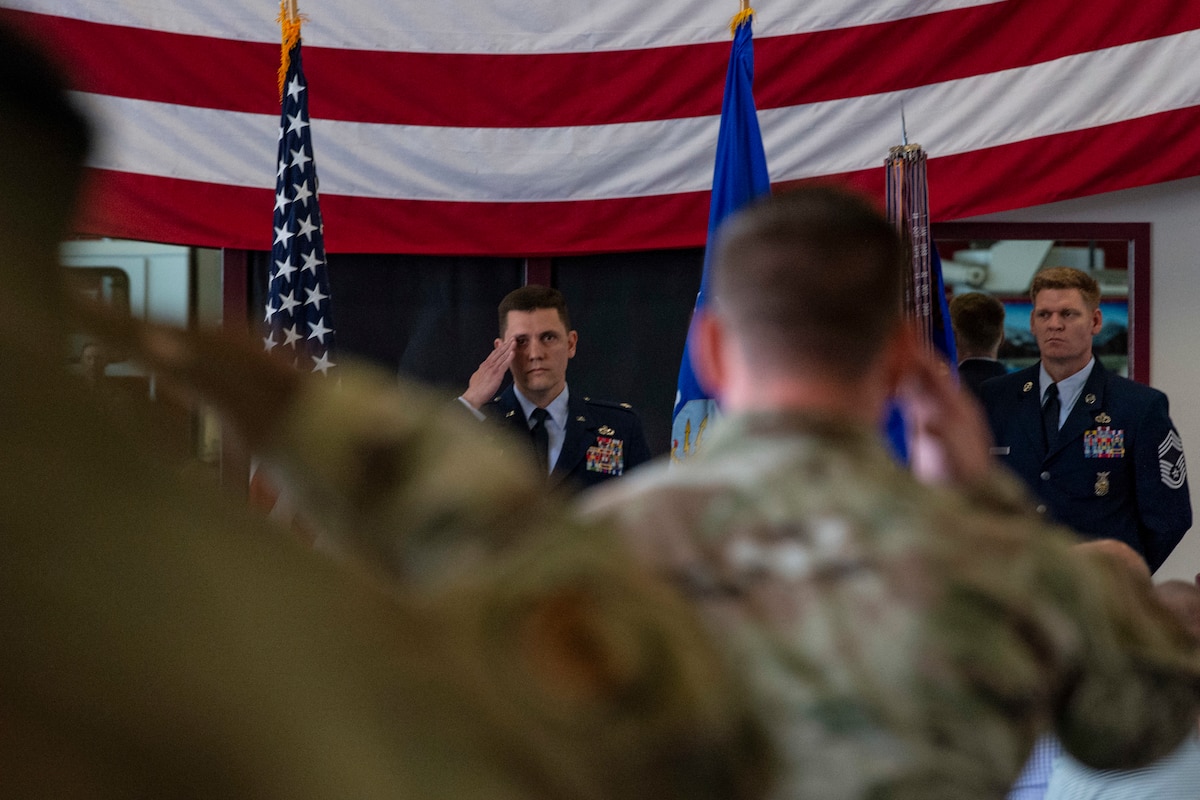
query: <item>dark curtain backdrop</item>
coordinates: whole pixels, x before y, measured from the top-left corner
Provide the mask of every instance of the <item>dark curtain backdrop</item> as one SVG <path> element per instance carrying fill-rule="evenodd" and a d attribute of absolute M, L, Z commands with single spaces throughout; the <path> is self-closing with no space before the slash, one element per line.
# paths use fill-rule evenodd
<path fill-rule="evenodd" d="M 605 399 L 631 403 L 641 415 L 652 452 L 657 455 L 669 451 L 672 412 L 687 329 L 700 283 L 703 255 L 702 249 L 645 252 L 553 259 L 551 280 L 564 295 L 580 340 L 568 376 L 571 388 Z"/>
<path fill-rule="evenodd" d="M 443 390 L 449 400 L 464 389 L 472 372 L 490 351 L 497 332 L 496 307 L 505 294 L 523 284 L 524 264 L 522 259 L 332 254 L 327 258 L 338 351 Z M 657 455 L 669 450 L 671 419 L 679 363 L 702 268 L 701 249 L 557 258 L 551 262 L 551 282 L 564 293 L 579 337 L 578 351 L 567 372 L 572 391 L 633 405 L 641 415 L 652 451 Z M 249 319 L 261 322 L 270 253 L 251 253 Z"/>

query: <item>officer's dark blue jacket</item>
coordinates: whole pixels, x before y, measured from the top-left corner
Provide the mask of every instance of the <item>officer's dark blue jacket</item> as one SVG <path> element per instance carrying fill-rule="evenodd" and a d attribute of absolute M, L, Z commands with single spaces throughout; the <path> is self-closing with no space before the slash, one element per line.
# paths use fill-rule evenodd
<path fill-rule="evenodd" d="M 639 416 L 629 405 L 579 396 L 573 392 L 568 395 L 568 415 L 562 449 L 550 477 L 553 484 L 561 483 L 572 489 L 582 489 L 616 477 L 649 460 L 651 456 Z M 529 425 L 511 385 L 480 410 L 490 419 L 498 421 L 525 439 L 529 439 Z"/>
<path fill-rule="evenodd" d="M 1039 365 L 984 382 L 982 396 L 999 457 L 1031 487 L 1041 502 L 1039 509 L 1088 538 L 1114 538 L 1125 542 L 1142 554 L 1153 571 L 1161 565 L 1191 525 L 1192 517 L 1182 444 L 1170 418 L 1167 397 L 1162 392 L 1111 373 L 1098 360 L 1049 453 L 1045 452 L 1041 423 Z"/>

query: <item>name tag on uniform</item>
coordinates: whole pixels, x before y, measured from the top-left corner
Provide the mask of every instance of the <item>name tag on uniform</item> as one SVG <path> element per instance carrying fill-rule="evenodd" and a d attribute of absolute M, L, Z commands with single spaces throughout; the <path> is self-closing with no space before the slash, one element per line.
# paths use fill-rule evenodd
<path fill-rule="evenodd" d="M 1113 429 L 1107 426 L 1102 426 L 1092 430 L 1086 431 L 1084 435 L 1084 458 L 1123 458 L 1125 454 L 1125 433 L 1123 429 Z"/>
<path fill-rule="evenodd" d="M 989 448 L 989 455 L 1009 455 L 1011 450 L 1011 446 L 995 446 Z"/>
<path fill-rule="evenodd" d="M 588 448 L 586 456 L 586 471 L 618 476 L 623 474 L 623 440 L 608 436 L 597 436 L 595 444 Z"/>

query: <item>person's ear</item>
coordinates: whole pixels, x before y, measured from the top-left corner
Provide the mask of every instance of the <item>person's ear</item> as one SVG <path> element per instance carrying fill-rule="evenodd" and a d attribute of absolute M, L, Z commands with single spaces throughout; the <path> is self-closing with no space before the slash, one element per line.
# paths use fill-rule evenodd
<path fill-rule="evenodd" d="M 724 327 L 719 318 L 710 312 L 701 309 L 696 311 L 689 344 L 689 353 L 692 366 L 698 381 L 708 394 L 718 398 L 727 381 L 728 373 L 725 350 L 727 335 Z"/>
<path fill-rule="evenodd" d="M 576 347 L 578 339 L 577 331 L 572 330 L 569 331 L 567 336 L 568 352 L 568 358 L 573 358 L 576 352 Z"/>

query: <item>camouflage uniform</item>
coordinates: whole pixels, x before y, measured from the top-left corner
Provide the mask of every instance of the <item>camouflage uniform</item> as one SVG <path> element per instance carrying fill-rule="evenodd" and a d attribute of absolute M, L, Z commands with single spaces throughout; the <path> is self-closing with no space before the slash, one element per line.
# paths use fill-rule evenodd
<path fill-rule="evenodd" d="M 0 641 L 0 796 L 30 798 L 205 797 L 306 800 L 329 798 L 684 800 L 762 797 L 765 747 L 738 686 L 689 610 L 631 562 L 609 535 L 555 517 L 538 481 L 513 463 L 433 443 L 448 422 L 419 397 L 381 382 L 366 389 L 347 372 L 345 391 L 315 385 L 282 422 L 280 442 L 294 445 L 293 468 L 313 465 L 314 498 L 329 501 L 330 520 L 363 525 L 368 538 L 389 529 L 394 548 L 377 539 L 354 550 L 390 580 L 375 585 L 281 534 L 212 487 L 189 485 L 156 452 L 145 427 L 91 405 L 61 373 L 60 350 L 50 345 L 13 347 L 0 335 L 0 353 L 12 372 L 0 377 L 0 411 L 16 424 L 0 449 Z M 404 556 L 409 582 L 395 580 L 394 556 Z M 388 422 L 374 412 L 389 404 L 404 408 Z M 475 563 L 466 557 L 483 549 L 490 557 Z M 507 471 L 472 470 L 473 462 Z"/>
<path fill-rule="evenodd" d="M 465 625 L 454 632 L 463 657 L 473 661 L 474 698 L 481 711 L 478 732 L 467 722 L 462 731 L 470 740 L 488 736 L 489 758 L 503 756 L 534 797 L 711 800 L 763 798 L 771 763 L 764 728 L 751 709 L 741 676 L 730 669 L 694 612 L 635 559 L 610 527 L 578 520 L 563 494 L 551 493 L 526 451 L 468 424 L 440 398 L 361 368 L 342 371 L 338 384 L 312 380 L 287 414 L 264 457 L 270 459 L 322 532 L 321 544 L 374 575 L 382 586 L 406 599 L 446 608 Z M 483 789 L 458 796 L 494 796 Z"/>
<path fill-rule="evenodd" d="M 703 613 L 735 665 L 748 672 L 759 711 L 767 718 L 782 767 L 774 798 L 840 800 L 875 798 L 1002 798 L 1017 775 L 1039 730 L 1055 724 L 1068 750 L 1099 767 L 1142 761 L 1169 751 L 1194 723 L 1200 688 L 1200 655 L 1170 617 L 1114 565 L 1091 562 L 1069 551 L 1073 537 L 1024 511 L 1028 504 L 1017 480 L 998 471 L 984 484 L 959 493 L 924 486 L 894 464 L 872 431 L 816 417 L 780 413 L 727 417 L 698 454 L 679 466 L 658 465 L 583 498 L 585 513 L 619 519 L 637 553 L 671 580 Z"/>

